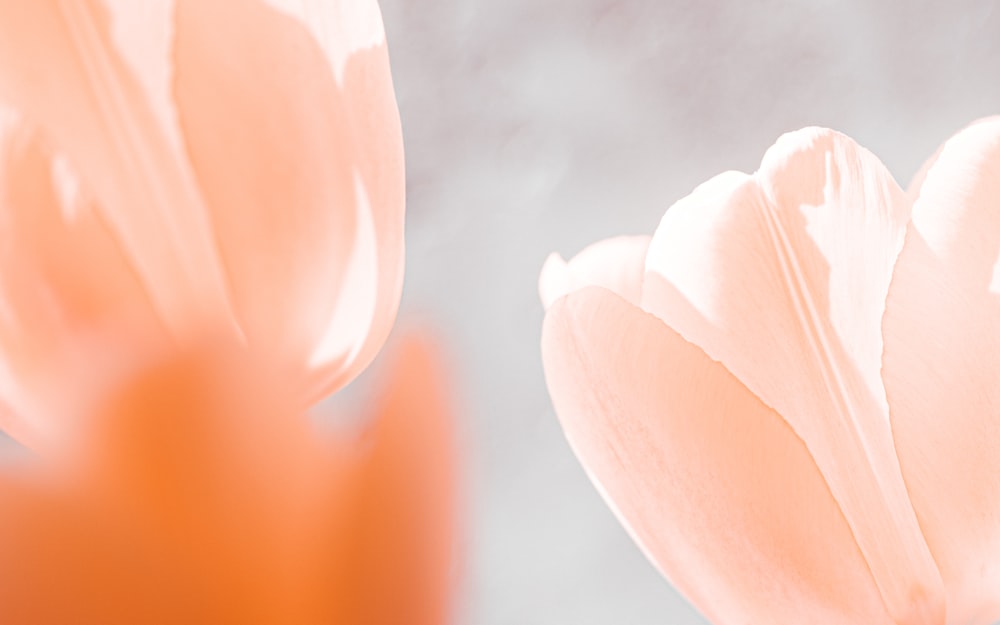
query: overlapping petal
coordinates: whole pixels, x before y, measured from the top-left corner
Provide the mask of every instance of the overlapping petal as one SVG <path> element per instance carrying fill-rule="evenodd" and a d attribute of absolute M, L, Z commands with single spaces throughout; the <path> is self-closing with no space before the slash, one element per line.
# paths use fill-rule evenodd
<path fill-rule="evenodd" d="M 453 504 L 451 438 L 435 359 L 420 342 L 406 346 L 382 411 L 362 440 L 321 436 L 300 413 L 320 395 L 344 385 L 375 356 L 395 318 L 402 283 L 404 186 L 401 136 L 379 8 L 374 1 L 248 0 L 43 0 L 31 3 L 0 0 L 0 104 L 0 152 L 0 218 L 10 240 L 0 256 L 0 426 L 31 444 L 58 431 L 61 445 L 45 445 L 31 462 L 13 459 L 0 469 L 0 611 L 10 623 L 440 623 L 447 619 L 452 569 Z"/>
<path fill-rule="evenodd" d="M 0 428 L 30 446 L 50 444 L 60 437 L 59 427 L 101 383 L 102 369 L 121 367 L 123 355 L 141 345 L 151 347 L 167 337 L 148 295 L 96 207 L 96 199 L 84 187 L 67 159 L 50 148 L 39 130 L 20 115 L 9 113 L 0 127 L 0 228 L 4 234 L 0 266 L 0 394 L 11 408 L 0 420 Z"/>
<path fill-rule="evenodd" d="M 0 1 L 0 99 L 40 127 L 53 149 L 64 155 L 95 195 L 99 210 L 167 325 L 181 335 L 193 325 L 211 324 L 226 328 L 233 319 L 205 205 L 176 136 L 153 107 L 151 97 L 122 58 L 111 36 L 113 16 L 101 0 L 40 0 L 36 2 Z M 151 44 L 159 39 L 151 34 Z"/>
<path fill-rule="evenodd" d="M 546 314 L 542 343 L 547 383 L 558 415 L 572 446 L 612 506 L 653 561 L 700 610 L 719 625 L 743 623 L 892 623 L 868 566 L 839 507 L 804 443 L 775 411 L 763 403 L 723 366 L 651 315 L 601 287 L 585 287 L 556 302 Z"/>
<path fill-rule="evenodd" d="M 651 236 L 620 236 L 592 244 L 576 255 L 568 263 L 555 253 L 549 256 L 544 265 L 539 280 L 539 292 L 543 305 L 547 308 L 562 296 L 586 286 L 602 286 L 616 293 L 628 301 L 638 305 L 641 300 L 644 267 L 646 254 L 651 240 Z"/>
<path fill-rule="evenodd" d="M 860 622 L 990 624 L 1000 617 L 1000 391 L 996 382 L 1000 345 L 1000 118 L 975 123 L 952 138 L 923 166 L 905 195 L 875 158 L 841 135 L 812 128 L 785 136 L 769 151 L 755 176 L 731 172 L 712 179 L 669 210 L 645 253 L 645 279 L 635 281 L 635 256 L 610 252 L 615 247 L 604 241 L 568 264 L 550 260 L 543 271 L 540 290 L 548 310 L 543 338 L 547 381 L 568 436 L 598 485 L 654 561 L 716 622 L 839 622 L 863 595 L 887 611 L 848 617 Z M 821 616 L 809 614 L 819 581 L 792 577 L 788 570 L 818 572 L 835 560 L 797 566 L 822 537 L 799 544 L 795 537 L 820 519 L 847 523 L 846 551 L 858 552 L 881 601 L 860 590 L 831 600 L 841 611 Z M 766 517 L 806 491 L 785 483 L 809 477 L 833 495 Z M 768 597 L 767 582 L 782 575 L 782 597 L 760 606 L 743 597 Z M 606 285 L 656 315 L 655 320 L 609 292 L 582 285 Z M 808 507 L 816 516 L 797 518 Z M 781 531 L 769 541 L 766 530 Z"/>
<path fill-rule="evenodd" d="M 284 2 L 277 8 L 262 0 L 208 1 L 178 0 L 132 3 L 115 0 L 45 0 L 35 3 L 0 1 L 0 98 L 37 130 L 52 153 L 61 156 L 94 196 L 93 209 L 172 337 L 187 340 L 208 328 L 222 328 L 244 341 L 251 351 L 268 355 L 275 374 L 297 387 L 303 406 L 350 381 L 371 359 L 388 334 L 397 309 L 403 271 L 403 169 L 401 135 L 381 20 L 376 2 Z"/>
<path fill-rule="evenodd" d="M 949 597 L 949 618 L 956 623 L 991 623 L 1000 617 L 1000 354 L 1000 119 L 992 118 L 971 125 L 947 142 L 915 181 L 912 222 L 896 266 L 887 301 L 883 328 L 885 347 L 883 374 L 900 464 L 921 527 L 942 574 Z"/>
<path fill-rule="evenodd" d="M 403 228 L 405 191 L 401 127 L 392 82 L 384 29 L 376 0 L 267 0 L 267 4 L 300 20 L 324 50 L 340 92 L 342 112 L 349 119 L 350 144 L 343 146 L 350 151 L 359 221 L 346 274 L 338 290 L 335 305 L 320 341 L 309 360 L 312 370 L 306 397 L 317 397 L 343 386 L 367 366 L 387 337 L 393 323 L 401 294 L 404 256 Z"/>
<path fill-rule="evenodd" d="M 305 403 L 346 383 L 370 361 L 393 325 L 402 282 L 404 189 L 401 133 L 379 9 L 374 1 L 352 2 L 283 1 L 270 3 L 246 0 L 237 2 L 177 0 L 176 94 L 185 140 L 208 202 L 241 327 L 252 349 L 272 354 L 280 373 L 302 380 Z"/>
<path fill-rule="evenodd" d="M 717 177 L 668 210 L 649 248 L 642 305 L 722 364 L 767 405 L 773 407 L 805 442 L 846 518 L 894 619 L 899 623 L 942 623 L 945 611 L 941 579 L 913 512 L 897 459 L 880 372 L 882 348 L 881 321 L 892 270 L 903 241 L 910 203 L 879 161 L 848 138 L 826 130 L 808 129 L 784 136 L 769 151 L 755 176 L 733 173 Z"/>

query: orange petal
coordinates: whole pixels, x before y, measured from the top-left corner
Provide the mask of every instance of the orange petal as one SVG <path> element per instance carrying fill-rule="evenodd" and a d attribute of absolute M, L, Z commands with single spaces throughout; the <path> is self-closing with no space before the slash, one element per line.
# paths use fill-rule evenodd
<path fill-rule="evenodd" d="M 69 485 L 99 516 L 103 529 L 115 528 L 114 537 L 142 557 L 139 567 L 161 572 L 160 588 L 145 588 L 145 594 L 184 600 L 197 616 L 193 622 L 274 622 L 319 623 L 308 597 L 302 597 L 312 570 L 302 564 L 310 558 L 302 553 L 324 537 L 314 531 L 322 520 L 323 532 L 336 534 L 344 530 L 336 517 L 317 518 L 325 509 L 317 502 L 344 490 L 345 461 L 322 459 L 320 441 L 301 414 L 289 413 L 285 396 L 269 377 L 263 364 L 231 346 L 207 340 L 194 352 L 179 354 L 170 350 L 166 359 L 135 375 L 101 406 L 95 424 L 79 433 L 79 453 L 72 459 L 77 477 Z M 110 582 L 129 573 L 125 568 L 109 571 Z M 178 617 L 172 622 L 192 622 Z"/>
<path fill-rule="evenodd" d="M 0 258 L 0 362 L 3 373 L 0 394 L 12 409 L 0 418 L 0 426 L 23 443 L 34 446 L 53 441 L 59 428 L 103 381 L 133 353 L 148 347 L 150 342 L 167 338 L 147 295 L 123 253 L 97 211 L 92 197 L 79 181 L 66 159 L 47 148 L 38 132 L 15 115 L 0 131 L 0 222 L 8 236 Z"/>
<path fill-rule="evenodd" d="M 163 82 L 136 79 L 135 68 L 151 68 L 150 77 L 165 74 L 165 67 L 155 68 L 144 60 L 130 65 L 123 60 L 120 51 L 140 49 L 152 56 L 163 43 L 163 33 L 154 29 L 146 39 L 131 37 L 128 45 L 120 46 L 111 31 L 122 32 L 121 16 L 97 0 L 42 0 L 26 3 L 19 0 L 0 0 L 0 97 L 41 127 L 54 148 L 63 154 L 95 193 L 99 210 L 166 323 L 179 335 L 185 335 L 192 327 L 210 323 L 228 327 L 232 320 L 224 281 L 203 202 L 184 158 L 177 133 L 167 119 L 164 87 L 150 93 L 151 85 Z M 111 8 L 121 10 L 118 0 Z M 153 50 L 142 49 L 143 42 Z"/>
<path fill-rule="evenodd" d="M 363 451 L 355 478 L 355 497 L 350 508 L 352 530 L 345 534 L 351 567 L 342 569 L 346 610 L 340 622 L 362 625 L 440 625 L 447 622 L 454 583 L 455 553 L 455 460 L 451 421 L 438 357 L 423 339 L 411 337 L 403 344 L 389 378 L 388 393 L 384 398 L 372 429 L 361 442 Z"/>
<path fill-rule="evenodd" d="M 883 373 L 900 462 L 916 513 L 947 588 L 949 620 L 959 623 L 991 623 L 1000 617 L 1000 346 L 1000 118 L 993 118 L 972 125 L 948 141 L 924 174 L 906 242 L 895 269 L 883 321 L 885 348 Z"/>
<path fill-rule="evenodd" d="M 5 467 L 0 479 L 0 503 L 3 507 L 0 523 L 0 609 L 6 625 L 124 625 L 132 623 L 163 625 L 198 622 L 184 596 L 172 594 L 161 571 L 143 562 L 143 554 L 131 549 L 126 537 L 110 535 L 74 502 L 68 500 L 48 482 L 12 473 L 11 467 Z"/>
<path fill-rule="evenodd" d="M 601 287 L 587 287 L 555 303 L 545 317 L 542 344 L 546 378 L 555 408 L 574 450 L 620 518 L 656 565 L 712 622 L 721 625 L 744 623 L 891 623 L 870 572 L 847 523 L 804 444 L 778 414 L 764 404 L 722 366 L 651 315 Z"/>
<path fill-rule="evenodd" d="M 344 60 L 352 82 L 340 84 L 327 51 L 301 19 L 256 1 L 177 0 L 176 93 L 183 132 L 200 184 L 211 206 L 213 222 L 243 330 L 252 349 L 269 355 L 280 377 L 300 380 L 310 367 L 322 367 L 321 380 L 308 379 L 306 392 L 314 396 L 340 374 L 357 360 L 374 323 L 382 341 L 395 314 L 402 266 L 402 158 L 398 119 L 384 49 L 352 71 L 353 57 Z M 356 25 L 337 22 L 340 28 L 351 31 Z"/>
<path fill-rule="evenodd" d="M 879 161 L 848 138 L 826 130 L 809 129 L 783 136 L 766 154 L 759 172 L 752 177 L 732 172 L 713 179 L 667 211 L 648 251 L 643 305 L 729 370 L 755 394 L 781 414 L 804 441 L 836 498 L 871 569 L 890 613 L 899 624 L 942 623 L 944 616 L 942 583 L 911 506 L 896 456 L 881 377 L 881 320 L 892 269 L 902 243 L 910 209 L 906 198 Z"/>
<path fill-rule="evenodd" d="M 367 625 L 439 625 L 447 620 L 453 562 L 454 472 L 450 427 L 435 359 L 417 342 L 405 348 L 378 420 L 361 441 L 323 440 L 300 415 L 282 413 L 289 401 L 268 376 L 266 366 L 226 343 L 207 340 L 189 354 L 166 349 L 167 358 L 123 378 L 121 388 L 96 406 L 100 414 L 74 433 L 78 446 L 47 455 L 45 466 L 3 466 L 0 474 L 0 607 L 5 623 L 123 625 L 135 623 L 273 623 Z"/>
<path fill-rule="evenodd" d="M 627 300 L 638 305 L 640 301 L 646 253 L 652 237 L 646 236 L 620 236 L 592 244 L 573 257 L 568 263 L 555 253 L 549 256 L 543 267 L 539 281 L 539 290 L 542 302 L 546 309 L 562 296 L 587 285 L 602 286 L 618 294 Z"/>

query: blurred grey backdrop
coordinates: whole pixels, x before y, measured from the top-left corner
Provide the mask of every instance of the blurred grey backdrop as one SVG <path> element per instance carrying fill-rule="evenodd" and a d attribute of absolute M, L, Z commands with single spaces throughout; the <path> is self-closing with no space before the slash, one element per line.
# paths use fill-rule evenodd
<path fill-rule="evenodd" d="M 781 133 L 811 124 L 841 129 L 880 156 L 902 185 L 948 135 L 978 117 L 1000 112 L 1000 9 L 997 2 L 852 1 L 642 0 L 381 0 L 406 141 L 408 181 L 407 272 L 401 319 L 416 315 L 437 326 L 450 351 L 463 441 L 466 564 L 457 622 L 461 625 L 637 625 L 706 623 L 642 557 L 589 483 L 562 436 L 545 389 L 538 347 L 543 312 L 536 293 L 537 272 L 549 251 L 571 255 L 590 242 L 616 234 L 651 233 L 665 210 L 699 183 L 726 169 L 755 170 L 763 153 Z"/>

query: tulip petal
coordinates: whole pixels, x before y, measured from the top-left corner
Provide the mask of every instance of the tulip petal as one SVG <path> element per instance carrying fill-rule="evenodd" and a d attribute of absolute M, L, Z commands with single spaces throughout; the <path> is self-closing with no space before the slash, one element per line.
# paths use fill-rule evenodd
<path fill-rule="evenodd" d="M 410 335 L 398 350 L 375 421 L 360 443 L 359 463 L 353 476 L 355 497 L 347 509 L 351 529 L 344 534 L 351 568 L 341 567 L 340 585 L 345 601 L 338 622 L 371 625 L 437 625 L 448 622 L 454 580 L 455 552 L 455 456 L 451 421 L 438 357 L 425 339 Z"/>
<path fill-rule="evenodd" d="M 648 250 L 642 305 L 730 370 L 756 395 L 782 415 L 806 444 L 845 515 L 871 569 L 890 613 L 900 623 L 942 623 L 944 614 L 942 582 L 912 510 L 896 456 L 880 374 L 882 346 L 880 325 L 892 269 L 902 244 L 910 207 L 905 196 L 879 161 L 848 138 L 826 130 L 808 129 L 783 136 L 768 152 L 755 176 L 731 173 L 717 177 L 668 210 Z"/>
<path fill-rule="evenodd" d="M 0 466 L 0 607 L 5 623 L 40 625 L 129 625 L 133 623 L 275 623 L 365 625 L 439 625 L 447 621 L 454 561 L 454 450 L 438 362 L 424 342 L 413 338 L 403 348 L 374 423 L 362 437 L 323 437 L 305 418 L 278 419 L 289 398 L 267 377 L 267 366 L 228 344 L 206 340 L 189 354 L 167 349 L 164 357 L 124 377 L 121 388 L 95 404 L 98 414 L 73 437 L 76 445 L 45 456 L 45 464 L 22 462 Z"/>
<path fill-rule="evenodd" d="M 714 624 L 727 625 L 741 623 L 891 623 L 871 574 L 843 516 L 806 447 L 779 415 L 759 400 L 726 369 L 654 317 L 601 287 L 586 287 L 556 302 L 546 315 L 542 342 L 546 379 L 558 415 L 573 448 L 603 494 L 653 562 Z"/>
<path fill-rule="evenodd" d="M 119 366 L 115 360 L 167 336 L 140 281 L 100 215 L 92 196 L 80 182 L 66 159 L 47 148 L 38 130 L 29 126 L 20 116 L 8 115 L 8 124 L 0 123 L 0 223 L 7 235 L 0 259 L 0 369 L 3 373 L 0 393 L 11 410 L 0 412 L 0 427 L 26 445 L 37 446 L 58 436 L 58 429 L 102 382 L 99 378 Z"/>
<path fill-rule="evenodd" d="M 102 216 L 142 281 L 160 315 L 176 335 L 184 336 L 195 325 L 213 324 L 231 328 L 232 316 L 205 208 L 181 150 L 176 131 L 166 118 L 163 88 L 154 94 L 147 91 L 160 69 L 151 73 L 150 83 L 133 76 L 135 67 L 153 67 L 144 61 L 132 66 L 124 62 L 111 30 L 122 31 L 117 14 L 99 0 L 0 0 L 0 98 L 39 125 L 50 141 L 94 191 Z M 148 44 L 153 48 L 164 38 L 151 31 Z M 117 0 L 111 9 L 120 10 Z"/>
<path fill-rule="evenodd" d="M 363 342 L 356 342 L 341 360 L 342 370 L 332 378 L 325 370 L 338 361 L 319 351 L 321 368 L 315 373 L 317 398 L 346 384 L 368 365 L 385 341 L 393 325 L 401 296 L 404 270 L 404 236 L 405 183 L 402 133 L 389 66 L 389 59 L 377 6 L 373 0 L 342 4 L 341 12 L 347 15 L 359 13 L 361 40 L 344 39 L 356 45 L 378 39 L 371 32 L 382 33 L 382 44 L 352 52 L 344 71 L 344 97 L 352 118 L 351 128 L 354 133 L 357 162 L 374 229 L 377 262 L 376 271 L 367 271 L 363 265 L 351 275 L 361 272 L 357 281 L 376 284 L 373 316 Z M 345 288 L 340 291 L 337 308 L 354 306 L 359 299 L 351 289 Z M 340 327 L 331 320 L 327 336 L 334 331 L 356 337 L 355 326 Z M 313 0 L 312 5 L 324 4 Z"/>
<path fill-rule="evenodd" d="M 971 125 L 947 142 L 923 175 L 905 244 L 897 264 L 889 292 L 883 324 L 885 345 L 883 373 L 901 468 L 925 537 L 938 564 L 948 592 L 949 618 L 958 623 L 991 623 L 1000 617 L 1000 375 L 1000 126 L 1000 118 L 993 118 Z"/>
<path fill-rule="evenodd" d="M 542 303 L 546 309 L 562 296 L 587 285 L 602 286 L 618 294 L 626 300 L 638 305 L 640 301 L 646 253 L 651 240 L 650 236 L 621 236 L 597 242 L 587 247 L 567 262 L 555 252 L 548 257 L 543 267 L 539 281 L 539 290 Z"/>
<path fill-rule="evenodd" d="M 30 468 L 5 466 L 0 474 L 0 505 L 4 506 L 0 520 L 0 608 L 6 625 L 60 625 L 66 623 L 81 625 L 126 625 L 139 622 L 155 625 L 197 621 L 197 612 L 191 612 L 188 595 L 166 593 L 162 571 L 142 564 L 122 535 L 111 536 L 93 523 L 93 519 L 59 491 L 48 480 L 24 474 Z"/>
<path fill-rule="evenodd" d="M 75 445 L 44 456 L 44 464 L 19 466 L 21 473 L 0 473 L 0 505 L 4 510 L 0 524 L 0 606 L 6 622 L 44 624 L 124 625 L 134 623 L 171 623 L 328 622 L 307 609 L 314 606 L 301 598 L 302 561 L 311 559 L 318 536 L 317 501 L 342 491 L 336 460 L 318 463 L 320 447 L 304 419 L 276 420 L 268 382 L 240 350 L 223 349 L 207 340 L 192 354 L 166 349 L 167 357 L 123 377 L 123 385 L 94 406 L 97 413 L 87 426 L 74 432 Z M 340 529 L 336 518 L 323 518 L 324 531 L 337 534 Z"/>
<path fill-rule="evenodd" d="M 269 6 L 298 18 L 310 31 L 324 50 L 338 83 L 343 84 L 348 65 L 355 54 L 370 48 L 384 48 L 385 34 L 379 7 L 376 0 L 263 0 Z"/>
<path fill-rule="evenodd" d="M 266 0 L 267 4 L 300 20 L 309 30 L 325 52 L 351 120 L 352 148 L 360 180 L 356 180 L 356 194 L 359 204 L 359 221 L 352 256 L 325 333 L 309 359 L 313 369 L 306 395 L 311 399 L 319 398 L 345 385 L 370 363 L 391 330 L 401 295 L 403 270 L 403 230 L 405 195 L 402 134 L 391 77 L 385 34 L 378 3 L 374 0 Z"/>
<path fill-rule="evenodd" d="M 396 312 L 402 269 L 402 160 L 399 124 L 384 47 L 362 60 L 341 59 L 344 85 L 339 84 L 330 57 L 309 26 L 294 15 L 256 1 L 177 0 L 176 89 L 182 131 L 200 183 L 212 209 L 212 219 L 243 331 L 252 349 L 270 355 L 279 375 L 300 381 L 312 366 L 323 369 L 304 382 L 310 396 L 345 382 L 345 369 L 374 355 L 364 340 L 373 335 L 380 345 Z M 337 24 L 340 29 L 353 30 L 354 24 Z"/>

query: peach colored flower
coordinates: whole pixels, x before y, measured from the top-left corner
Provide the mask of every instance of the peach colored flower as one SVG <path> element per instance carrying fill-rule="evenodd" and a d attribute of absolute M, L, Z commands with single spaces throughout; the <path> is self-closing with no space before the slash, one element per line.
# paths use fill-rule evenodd
<path fill-rule="evenodd" d="M 402 283 L 404 186 L 401 134 L 380 14 L 375 0 L 0 0 L 0 427 L 31 449 L 0 465 L 0 619 L 5 625 L 260 624 L 438 625 L 446 620 L 452 561 L 452 466 L 450 434 L 436 360 L 420 339 L 407 343 L 369 430 L 359 435 L 318 432 L 304 413 L 318 398 L 343 386 L 371 361 L 394 323 Z"/>
<path fill-rule="evenodd" d="M 0 0 L 0 206 L 4 236 L 0 275 L 0 394 L 9 405 L 0 425 L 32 446 L 57 433 L 89 383 L 69 383 L 104 371 L 95 360 L 127 360 L 159 340 L 185 343 L 207 331 L 227 333 L 270 361 L 273 375 L 296 387 L 303 407 L 347 382 L 369 362 L 389 332 L 396 312 L 402 281 L 404 189 L 401 134 L 379 9 L 372 0 Z"/>
<path fill-rule="evenodd" d="M 904 194 L 878 159 L 841 134 L 813 128 L 785 135 L 768 151 L 755 175 L 728 172 L 710 180 L 668 210 L 654 236 L 611 239 L 589 247 L 568 263 L 553 255 L 543 270 L 539 289 L 547 308 L 542 345 L 547 384 L 567 436 L 597 485 L 653 563 L 715 623 L 990 624 L 1000 614 L 1000 117 L 975 123 L 945 143 Z"/>

